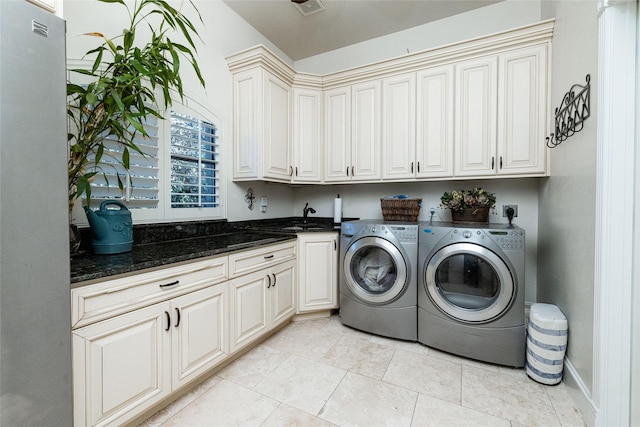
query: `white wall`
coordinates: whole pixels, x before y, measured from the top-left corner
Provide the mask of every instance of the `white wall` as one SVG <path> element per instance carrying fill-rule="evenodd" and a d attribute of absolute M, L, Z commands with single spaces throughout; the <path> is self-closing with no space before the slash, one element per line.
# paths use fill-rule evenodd
<path fill-rule="evenodd" d="M 538 301 L 556 304 L 569 320 L 569 340 L 567 356 L 585 386 L 592 393 L 593 381 L 594 271 L 596 157 L 597 135 L 596 131 L 598 32 L 598 21 L 596 1 L 555 1 L 542 3 L 543 18 L 556 17 L 553 44 L 551 101 L 552 110 L 559 106 L 565 93 L 576 83 L 584 85 L 586 74 L 591 74 L 591 116 L 585 123 L 584 129 L 551 151 L 551 177 L 540 186 L 538 278 Z"/>
<path fill-rule="evenodd" d="M 487 35 L 540 21 L 540 0 L 506 0 L 489 6 L 477 9 L 449 18 L 443 19 L 409 29 L 386 36 L 380 37 L 315 56 L 296 61 L 294 67 L 299 71 L 322 74 L 338 71 L 404 55 L 434 48 L 457 42 Z"/>
<path fill-rule="evenodd" d="M 206 82 L 206 90 L 200 88 L 191 69 L 185 64 L 183 68 L 185 72 L 184 77 L 185 92 L 214 113 L 220 120 L 219 124 L 221 149 L 226 160 L 223 166 L 229 168 L 232 164 L 232 78 L 227 66 L 225 57 L 231 54 L 262 43 L 285 61 L 292 62 L 289 58 L 221 1 L 195 1 L 204 23 L 200 23 L 186 1 L 183 9 L 185 13 L 196 26 L 202 40 L 198 42 L 198 62 Z M 128 20 L 125 9 L 119 5 L 100 3 L 93 0 L 64 0 L 64 17 L 67 21 L 67 58 L 72 61 L 81 59 L 85 52 L 101 44 L 101 39 L 81 35 L 90 32 L 100 32 L 109 38 L 118 35 Z M 253 219 L 282 216 L 287 216 L 291 213 L 292 193 L 288 186 L 259 183 L 244 183 L 236 184 L 231 182 L 231 170 L 222 171 L 226 177 L 222 185 L 226 185 L 226 196 L 222 202 L 226 211 L 226 215 L 230 220 Z M 270 198 L 267 214 L 260 213 L 258 207 L 251 212 L 244 201 L 244 194 L 250 185 L 258 196 L 264 195 Z M 76 203 L 74 214 L 75 222 L 80 225 L 86 224 L 86 219 L 80 207 L 80 203 Z M 181 2 L 174 0 L 170 2 L 177 7 Z"/>

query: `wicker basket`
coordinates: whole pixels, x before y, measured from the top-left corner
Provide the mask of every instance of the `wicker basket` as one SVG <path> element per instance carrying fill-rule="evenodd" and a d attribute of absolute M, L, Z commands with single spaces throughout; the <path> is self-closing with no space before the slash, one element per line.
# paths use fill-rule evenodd
<path fill-rule="evenodd" d="M 381 207 L 384 221 L 395 221 L 416 222 L 420 211 L 420 207 L 422 202 L 422 198 L 408 199 L 381 198 Z"/>

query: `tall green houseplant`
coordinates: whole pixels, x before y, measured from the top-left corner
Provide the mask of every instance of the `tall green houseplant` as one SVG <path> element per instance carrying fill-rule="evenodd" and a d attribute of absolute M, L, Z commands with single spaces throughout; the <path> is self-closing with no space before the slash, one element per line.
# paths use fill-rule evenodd
<path fill-rule="evenodd" d="M 68 163 L 68 180 L 70 209 L 77 198 L 85 196 L 90 207 L 91 191 L 90 182 L 95 175 L 101 173 L 100 160 L 107 155 L 113 156 L 105 147 L 105 138 L 115 138 L 122 147 L 122 152 L 114 158 L 128 172 L 131 149 L 145 156 L 134 140 L 137 136 L 148 137 L 144 124 L 147 117 L 152 116 L 162 119 L 164 111 L 171 105 L 176 94 L 182 100 L 184 96 L 180 72 L 183 58 L 190 63 L 203 87 L 205 83 L 195 57 L 196 48 L 193 37 L 199 34 L 191 21 L 179 10 L 162 0 L 98 0 L 104 3 L 116 3 L 125 7 L 129 16 L 129 24 L 118 37 L 110 38 L 100 33 L 89 33 L 84 35 L 101 38 L 104 42 L 98 47 L 87 52 L 84 57 L 94 57 L 91 68 L 69 70 L 89 77 L 87 86 L 68 82 L 67 87 L 68 102 L 67 111 L 71 122 L 68 137 L 70 152 Z M 170 39 L 169 34 L 176 34 L 187 42 L 178 43 Z M 120 192 L 124 189 L 123 177 L 118 172 L 117 177 Z M 202 19 L 194 3 L 189 2 L 202 23 Z M 146 42 L 140 42 L 137 38 L 149 36 Z"/>

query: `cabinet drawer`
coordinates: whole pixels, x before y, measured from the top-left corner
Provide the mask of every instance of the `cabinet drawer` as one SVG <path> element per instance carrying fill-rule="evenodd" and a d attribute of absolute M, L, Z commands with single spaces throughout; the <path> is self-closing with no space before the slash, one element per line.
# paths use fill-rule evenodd
<path fill-rule="evenodd" d="M 281 244 L 271 245 L 236 253 L 229 255 L 229 277 L 233 278 L 243 274 L 245 274 L 283 262 L 288 260 L 295 259 L 296 255 L 296 241 L 291 241 Z"/>
<path fill-rule="evenodd" d="M 227 280 L 228 261 L 226 256 L 223 256 L 173 267 L 164 268 L 159 270 L 130 276 L 72 289 L 71 293 L 72 317 L 71 321 L 72 328 L 81 327 L 120 314 L 172 298 L 214 284 Z"/>

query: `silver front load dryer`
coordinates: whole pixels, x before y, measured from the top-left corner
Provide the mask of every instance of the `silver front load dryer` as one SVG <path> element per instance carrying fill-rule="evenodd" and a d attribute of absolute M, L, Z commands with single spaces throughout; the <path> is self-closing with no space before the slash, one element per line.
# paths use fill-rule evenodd
<path fill-rule="evenodd" d="M 524 288 L 525 231 L 518 227 L 499 224 L 467 225 L 435 223 L 420 223 L 419 244 L 419 261 L 420 269 L 418 293 L 418 342 L 451 353 L 486 362 L 516 367 L 524 367 L 525 357 Z"/>
<path fill-rule="evenodd" d="M 415 264 L 417 260 L 418 223 L 385 222 L 380 220 L 360 220 L 343 223 L 341 227 L 340 265 L 340 317 L 343 324 L 364 331 L 387 337 L 413 341 L 417 341 L 417 269 Z"/>

